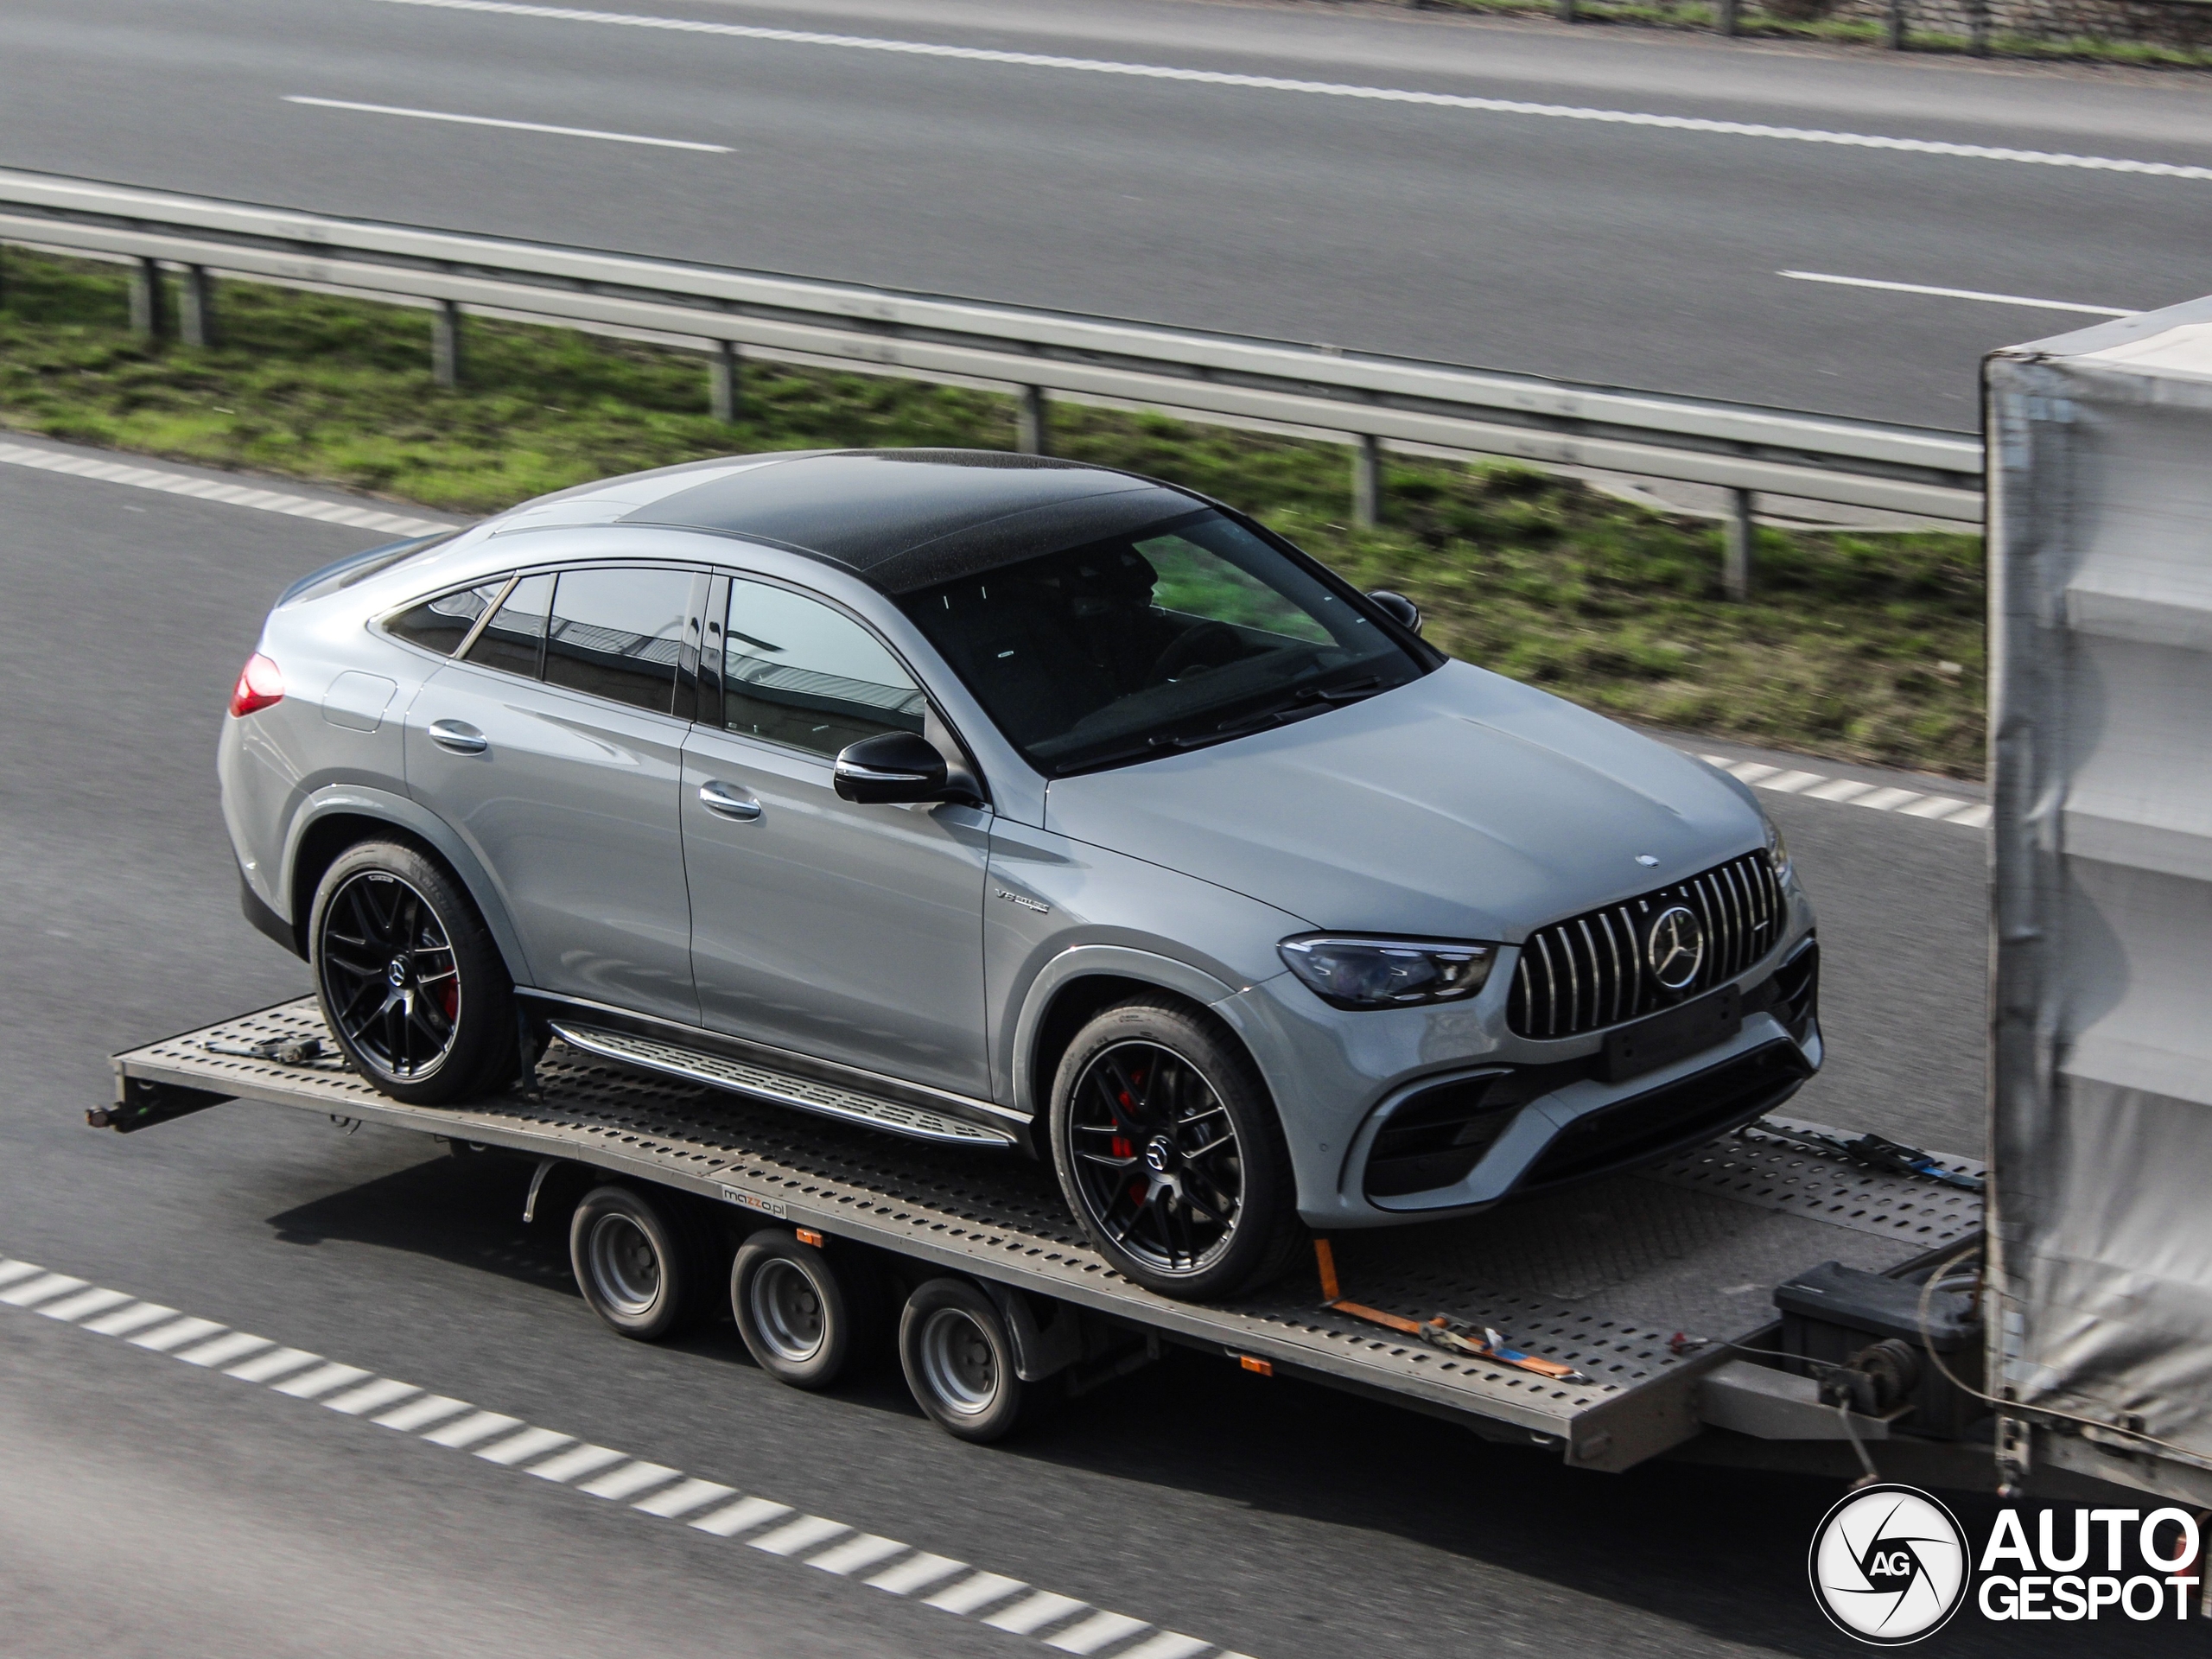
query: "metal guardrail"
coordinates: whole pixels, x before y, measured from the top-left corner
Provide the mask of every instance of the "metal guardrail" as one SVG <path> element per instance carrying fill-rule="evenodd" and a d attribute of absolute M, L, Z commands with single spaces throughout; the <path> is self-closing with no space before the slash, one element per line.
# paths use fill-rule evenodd
<path fill-rule="evenodd" d="M 1355 494 L 1372 518 L 1382 440 L 1413 442 L 1536 462 L 1718 486 L 1738 492 L 1738 541 L 1745 540 L 1751 492 L 1980 522 L 1983 448 L 1976 436 L 1544 379 L 1364 353 L 365 221 L 0 168 L 0 241 L 123 257 L 142 262 L 137 302 L 142 327 L 164 329 L 160 264 L 183 266 L 186 331 L 205 331 L 211 311 L 210 271 L 435 302 L 441 308 L 434 340 L 442 378 L 458 378 L 461 308 L 495 308 L 557 321 L 625 326 L 690 336 L 718 346 L 715 404 L 726 415 L 733 405 L 735 349 L 747 346 L 807 353 L 877 374 L 957 374 L 1020 389 L 1024 448 L 1044 447 L 1044 393 L 1106 396 L 1192 415 L 1249 418 L 1344 434 L 1355 441 Z"/>

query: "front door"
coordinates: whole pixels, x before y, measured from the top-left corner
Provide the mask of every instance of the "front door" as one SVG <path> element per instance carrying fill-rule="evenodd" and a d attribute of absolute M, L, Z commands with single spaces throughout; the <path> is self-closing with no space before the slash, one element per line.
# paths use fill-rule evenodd
<path fill-rule="evenodd" d="M 405 741 L 409 785 L 416 798 L 463 836 L 500 887 L 539 988 L 695 1025 L 699 1017 L 690 965 L 690 918 L 677 803 L 687 723 L 672 714 L 677 659 L 695 582 L 693 572 L 663 568 L 612 565 L 524 576 L 464 655 L 434 675 L 410 709 Z"/>
<path fill-rule="evenodd" d="M 860 805 L 838 798 L 832 785 L 832 759 L 847 743 L 893 729 L 922 730 L 925 696 L 893 653 L 859 620 L 819 600 L 769 582 L 730 580 L 726 634 L 718 607 L 709 610 L 699 721 L 685 749 L 680 810 L 692 913 L 692 964 L 705 1024 L 715 1030 L 975 1097 L 988 1097 L 980 924 L 989 820 L 988 810 L 960 805 Z"/>

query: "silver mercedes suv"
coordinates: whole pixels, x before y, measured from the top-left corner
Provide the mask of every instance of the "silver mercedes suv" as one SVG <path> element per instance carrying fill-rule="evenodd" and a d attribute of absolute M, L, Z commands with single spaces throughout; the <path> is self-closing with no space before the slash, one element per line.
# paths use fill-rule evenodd
<path fill-rule="evenodd" d="M 777 454 L 672 467 L 543 497 L 455 535 L 370 550 L 304 580 L 281 597 L 238 682 L 219 747 L 223 801 L 251 920 L 309 963 L 331 1030 L 361 1076 L 402 1101 L 453 1103 L 509 1087 L 548 1043 L 918 1139 L 1051 1160 L 1072 1211 L 1115 1268 L 1167 1295 L 1218 1298 L 1279 1272 L 1308 1228 L 1342 1229 L 1452 1216 L 1660 1156 L 1773 1109 L 1821 1064 L 1813 918 L 1779 836 L 1736 779 L 1568 703 L 1435 652 L 1402 596 L 1360 593 L 1250 518 L 1178 487 L 1103 468 L 1001 453 L 887 451 Z"/>

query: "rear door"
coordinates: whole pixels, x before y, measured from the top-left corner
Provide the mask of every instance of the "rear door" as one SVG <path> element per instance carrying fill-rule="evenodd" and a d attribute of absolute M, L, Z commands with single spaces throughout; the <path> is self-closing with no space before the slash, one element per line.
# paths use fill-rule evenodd
<path fill-rule="evenodd" d="M 408 712 L 406 753 L 410 791 L 465 837 L 499 887 L 541 988 L 691 1024 L 699 1020 L 690 963 L 690 918 L 677 802 L 687 726 L 674 708 L 678 658 L 702 576 L 677 567 L 610 564 L 524 575 L 461 656 L 433 676 Z"/>
<path fill-rule="evenodd" d="M 897 657 L 861 621 L 821 598 L 767 582 L 719 578 L 707 613 L 699 719 L 685 752 L 681 812 L 693 917 L 692 959 L 704 1021 L 713 1029 L 975 1097 L 988 1097 L 980 924 L 990 814 L 963 805 L 859 805 L 838 798 L 832 785 L 832 760 L 846 744 L 893 729 L 924 730 L 925 697 Z"/>

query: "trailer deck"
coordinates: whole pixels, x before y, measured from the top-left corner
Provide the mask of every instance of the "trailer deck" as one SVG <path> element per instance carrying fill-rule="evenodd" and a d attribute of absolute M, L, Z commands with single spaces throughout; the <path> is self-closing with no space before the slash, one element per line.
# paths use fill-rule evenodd
<path fill-rule="evenodd" d="M 626 1068 L 557 1044 L 537 1065 L 538 1096 L 504 1096 L 453 1109 L 394 1103 L 346 1069 L 313 998 L 300 998 L 117 1055 L 118 1106 L 92 1114 L 94 1123 L 130 1131 L 233 1099 L 289 1107 L 615 1171 L 1095 1310 L 1179 1342 L 1551 1445 L 1581 1468 L 1624 1470 L 1697 1433 L 1696 1379 L 1773 1324 L 1772 1287 L 1827 1260 L 1887 1274 L 1973 1241 L 1982 1224 L 1980 1195 L 1923 1177 L 1885 1173 L 1747 1128 L 1660 1164 L 1462 1220 L 1335 1235 L 1332 1245 L 1345 1297 L 1416 1319 L 1440 1314 L 1499 1331 L 1514 1347 L 1573 1366 L 1591 1380 L 1573 1384 L 1437 1351 L 1323 1308 L 1313 1273 L 1295 1271 L 1266 1291 L 1216 1307 L 1151 1295 L 1113 1273 L 1083 1239 L 1049 1170 L 1009 1152 L 930 1145 Z M 322 1057 L 296 1065 L 236 1051 L 319 1038 Z M 1946 1168 L 1979 1175 L 1977 1162 L 1944 1156 Z"/>

